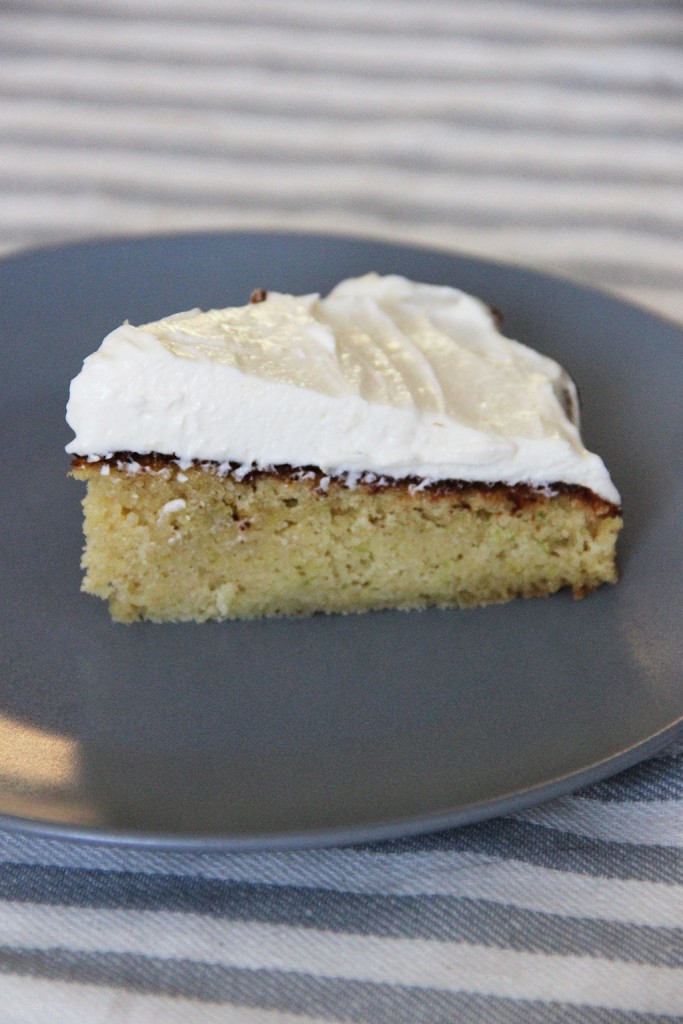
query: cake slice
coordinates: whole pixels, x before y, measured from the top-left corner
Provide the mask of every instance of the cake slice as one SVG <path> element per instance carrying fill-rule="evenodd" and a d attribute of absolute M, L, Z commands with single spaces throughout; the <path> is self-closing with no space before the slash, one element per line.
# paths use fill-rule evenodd
<path fill-rule="evenodd" d="M 455 289 L 371 274 L 342 282 L 326 298 L 258 292 L 245 307 L 181 313 L 138 328 L 125 324 L 107 337 L 72 383 L 67 418 L 77 437 L 68 445 L 74 476 L 87 482 L 83 590 L 107 599 L 114 619 L 197 620 L 441 606 L 470 606 L 550 593 L 569 586 L 577 597 L 616 579 L 615 543 L 621 525 L 620 498 L 601 459 L 585 449 L 579 436 L 577 390 L 559 364 L 500 333 L 493 313 L 482 302 Z"/>

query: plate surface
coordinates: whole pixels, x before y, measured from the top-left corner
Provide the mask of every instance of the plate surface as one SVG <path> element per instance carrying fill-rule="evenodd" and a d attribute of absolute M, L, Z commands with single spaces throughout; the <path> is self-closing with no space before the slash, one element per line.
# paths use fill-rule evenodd
<path fill-rule="evenodd" d="M 558 794 L 636 762 L 675 736 L 682 712 L 681 567 L 683 337 L 679 329 L 605 295 L 528 271 L 438 252 L 345 238 L 251 233 L 117 240 L 23 254 L 0 262 L 0 374 L 3 450 L 0 621 L 0 823 L 22 829 L 103 840 L 231 849 L 341 842 L 402 834 L 473 821 Z M 484 609 L 228 623 L 112 625 L 104 603 L 80 593 L 81 486 L 67 478 L 65 406 L 69 381 L 107 332 L 125 320 L 144 323 L 181 309 L 243 303 L 255 286 L 294 292 L 326 291 L 341 278 L 373 270 L 459 286 L 503 310 L 505 331 L 563 362 L 581 389 L 585 443 L 603 456 L 624 499 L 626 525 L 620 545 L 621 582 L 577 603 L 567 594 Z"/>

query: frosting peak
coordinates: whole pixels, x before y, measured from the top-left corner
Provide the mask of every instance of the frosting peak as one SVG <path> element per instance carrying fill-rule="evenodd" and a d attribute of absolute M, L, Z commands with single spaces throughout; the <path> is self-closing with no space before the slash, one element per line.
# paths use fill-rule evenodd
<path fill-rule="evenodd" d="M 566 411 L 577 408 L 575 388 L 558 363 L 500 334 L 490 311 L 481 301 L 450 287 L 414 283 L 400 276 L 371 274 L 341 282 L 326 298 L 268 293 L 266 299 L 243 307 L 180 313 L 137 328 L 126 323 L 108 336 L 72 383 L 66 418 L 77 435 L 66 450 L 79 455 L 102 455 L 124 450 L 265 467 L 278 464 L 315 465 L 329 473 L 369 471 L 388 476 L 540 484 L 561 482 L 582 484 L 616 504 L 620 499 L 600 458 L 584 449 L 576 423 Z"/>

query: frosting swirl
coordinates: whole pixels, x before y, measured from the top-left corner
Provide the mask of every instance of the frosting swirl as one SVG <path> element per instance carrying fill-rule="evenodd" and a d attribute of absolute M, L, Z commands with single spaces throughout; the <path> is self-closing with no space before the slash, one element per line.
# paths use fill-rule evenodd
<path fill-rule="evenodd" d="M 80 455 L 102 456 L 118 451 L 157 452 L 185 459 L 237 462 L 261 468 L 279 464 L 314 465 L 331 474 L 368 471 L 394 478 L 413 477 L 543 485 L 555 482 L 583 485 L 617 505 L 620 498 L 601 459 L 584 448 L 572 410 L 578 409 L 575 387 L 557 362 L 501 334 L 490 310 L 479 300 L 453 288 L 416 283 L 399 276 L 370 274 L 341 282 L 326 298 L 268 293 L 265 299 L 243 307 L 179 313 L 140 327 L 125 324 L 109 334 L 72 383 L 66 418 L 76 434 L 66 451 Z"/>

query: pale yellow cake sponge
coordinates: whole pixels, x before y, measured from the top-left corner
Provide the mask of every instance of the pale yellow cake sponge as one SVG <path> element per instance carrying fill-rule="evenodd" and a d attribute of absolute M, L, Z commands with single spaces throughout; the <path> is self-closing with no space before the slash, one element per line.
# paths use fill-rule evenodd
<path fill-rule="evenodd" d="M 390 607 L 408 609 L 432 605 L 465 607 L 505 601 L 517 596 L 541 596 L 569 586 L 578 597 L 615 578 L 615 541 L 622 524 L 618 508 L 581 487 L 562 487 L 550 493 L 519 487 L 448 483 L 422 488 L 411 482 L 348 485 L 342 480 L 330 480 L 319 473 L 252 473 L 244 479 L 218 473 L 215 467 L 196 465 L 182 471 L 171 460 L 141 459 L 134 473 L 116 459 L 97 463 L 75 459 L 73 475 L 87 482 L 83 590 L 108 600 L 113 618 L 123 622 L 144 618 L 156 621 L 224 619 L 326 612 L 359 612 Z"/>

